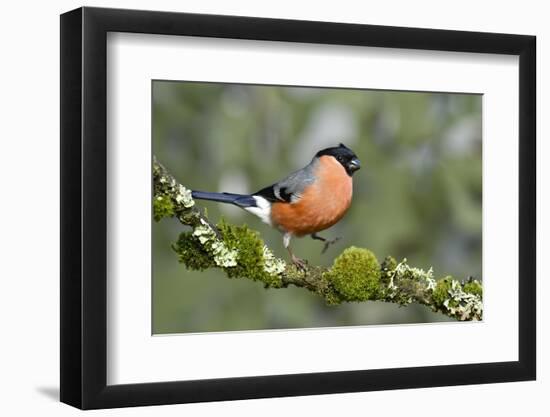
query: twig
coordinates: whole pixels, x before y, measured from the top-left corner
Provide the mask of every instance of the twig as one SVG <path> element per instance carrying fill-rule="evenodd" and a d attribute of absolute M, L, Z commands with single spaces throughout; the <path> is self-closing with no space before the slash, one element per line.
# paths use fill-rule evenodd
<path fill-rule="evenodd" d="M 471 278 L 462 283 L 449 276 L 435 281 L 431 267 L 428 271 L 409 266 L 406 259 L 398 263 L 391 257 L 386 257 L 381 265 L 371 251 L 362 248 L 350 247 L 341 253 L 330 268 L 306 265 L 304 272 L 281 259 L 276 258 L 257 233 L 244 226 L 236 226 L 221 222 L 216 226 L 197 208 L 189 190 L 182 185 L 154 158 L 153 165 L 153 182 L 154 186 L 153 205 L 154 217 L 157 222 L 166 217 L 175 217 L 184 225 L 191 227 L 191 231 L 182 233 L 173 247 L 181 262 L 191 269 L 221 268 L 231 278 L 240 277 L 262 282 L 266 288 L 285 288 L 291 285 L 306 289 L 324 298 L 328 304 L 338 304 L 344 302 L 381 301 L 407 305 L 411 303 L 423 304 L 435 311 L 459 320 L 482 320 L 482 283 Z"/>

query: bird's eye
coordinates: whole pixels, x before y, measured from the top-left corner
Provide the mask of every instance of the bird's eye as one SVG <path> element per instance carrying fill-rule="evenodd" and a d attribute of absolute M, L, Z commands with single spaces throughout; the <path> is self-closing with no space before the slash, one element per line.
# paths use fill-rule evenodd
<path fill-rule="evenodd" d="M 339 162 L 343 162 L 343 157 L 342 156 L 338 156 L 337 159 Z"/>

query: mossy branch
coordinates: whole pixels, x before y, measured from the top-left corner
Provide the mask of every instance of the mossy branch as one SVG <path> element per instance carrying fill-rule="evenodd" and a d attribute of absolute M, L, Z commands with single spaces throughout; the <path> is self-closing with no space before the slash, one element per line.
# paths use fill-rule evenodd
<path fill-rule="evenodd" d="M 156 222 L 166 217 L 176 217 L 182 224 L 192 227 L 190 231 L 181 233 L 177 242 L 172 245 L 181 263 L 192 270 L 204 270 L 210 268 L 221 268 L 229 278 L 245 278 L 262 282 L 265 288 L 285 288 L 292 285 L 306 289 L 324 298 L 327 303 L 332 305 L 344 302 L 383 301 L 407 305 L 411 303 L 423 304 L 435 311 L 459 320 L 481 320 L 483 308 L 482 301 L 482 286 L 480 282 L 471 278 L 462 283 L 449 276 L 436 280 L 431 268 L 427 271 L 409 266 L 406 259 L 400 262 L 389 256 L 380 264 L 374 254 L 368 249 L 353 247 L 346 248 L 335 260 L 331 267 L 307 266 L 305 271 L 299 270 L 295 266 L 275 257 L 257 233 L 246 226 L 235 226 L 222 221 L 215 226 L 209 222 L 208 217 L 197 208 L 189 190 L 179 183 L 155 158 L 153 162 L 154 193 L 153 198 L 153 215 Z"/>

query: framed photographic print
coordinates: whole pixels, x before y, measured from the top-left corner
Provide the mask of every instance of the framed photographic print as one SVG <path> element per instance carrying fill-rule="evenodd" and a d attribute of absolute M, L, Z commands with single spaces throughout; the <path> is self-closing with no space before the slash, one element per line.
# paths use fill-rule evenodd
<path fill-rule="evenodd" d="M 535 40 L 532 36 L 114 9 L 82 8 L 61 15 L 61 401 L 85 409 L 531 380 L 536 375 L 535 328 Z"/>

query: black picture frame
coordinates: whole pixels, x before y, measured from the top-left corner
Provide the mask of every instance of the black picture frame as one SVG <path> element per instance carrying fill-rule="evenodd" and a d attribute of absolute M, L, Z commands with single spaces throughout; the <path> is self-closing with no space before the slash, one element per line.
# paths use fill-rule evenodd
<path fill-rule="evenodd" d="M 88 409 L 336 393 L 532 380 L 536 378 L 536 127 L 536 38 L 532 36 L 288 20 L 84 7 L 61 15 L 61 337 L 61 401 L 79 408 Z M 264 376 L 117 385 L 106 385 L 107 367 L 107 271 L 106 267 L 107 227 L 106 40 L 108 32 L 121 32 L 346 45 L 515 55 L 519 57 L 519 322 L 519 361 L 506 362 Z"/>

